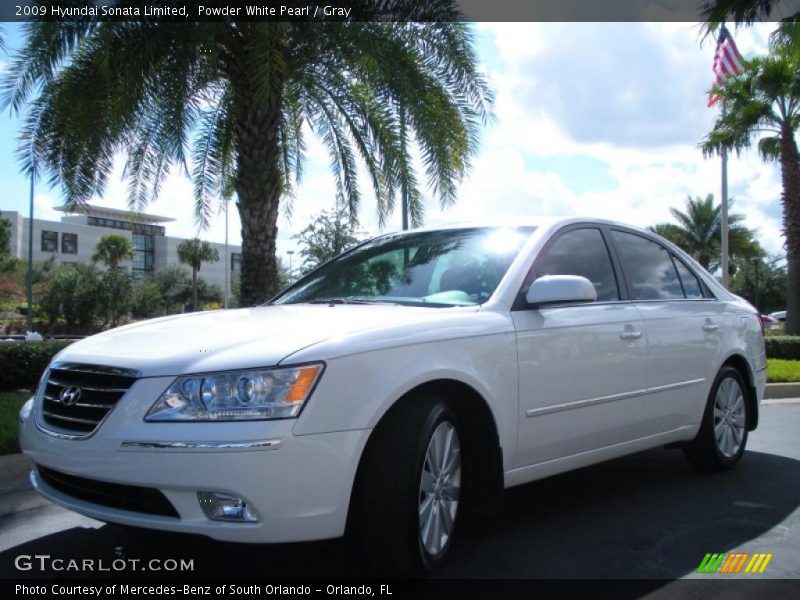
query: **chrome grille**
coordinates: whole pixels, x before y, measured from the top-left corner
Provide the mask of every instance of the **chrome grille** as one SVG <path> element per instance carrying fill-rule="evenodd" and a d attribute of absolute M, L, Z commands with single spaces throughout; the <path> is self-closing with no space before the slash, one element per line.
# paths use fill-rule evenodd
<path fill-rule="evenodd" d="M 43 392 L 41 412 L 43 423 L 51 431 L 77 437 L 85 437 L 92 434 L 136 380 L 139 373 L 131 370 L 95 365 L 81 365 L 69 363 L 64 363 L 51 366 Z"/>

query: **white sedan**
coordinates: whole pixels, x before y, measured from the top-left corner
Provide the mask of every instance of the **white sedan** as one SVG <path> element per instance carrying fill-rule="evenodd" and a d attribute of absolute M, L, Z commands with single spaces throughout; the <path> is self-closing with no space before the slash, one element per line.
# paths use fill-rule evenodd
<path fill-rule="evenodd" d="M 58 504 L 100 520 L 242 542 L 282 542 L 354 536 L 367 557 L 381 569 L 417 575 L 436 568 L 448 552 L 464 508 L 491 514 L 501 509 L 503 489 L 652 447 L 681 444 L 687 458 L 702 470 L 730 470 L 741 459 L 764 392 L 766 361 L 762 333 L 756 309 L 727 291 L 684 252 L 651 233 L 608 221 L 569 219 L 508 227 L 466 226 L 388 234 L 361 244 L 306 276 L 263 307 L 172 316 L 129 325 L 76 342 L 56 356 L 21 415 L 21 446 L 36 466 L 30 477 L 41 494 Z"/>

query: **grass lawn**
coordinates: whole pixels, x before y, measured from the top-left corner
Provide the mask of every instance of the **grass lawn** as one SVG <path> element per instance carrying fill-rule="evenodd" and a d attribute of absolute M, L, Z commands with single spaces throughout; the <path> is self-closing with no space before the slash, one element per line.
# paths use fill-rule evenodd
<path fill-rule="evenodd" d="M 768 359 L 767 379 L 769 383 L 800 382 L 800 360 Z"/>
<path fill-rule="evenodd" d="M 21 394 L 13 392 L 0 392 L 0 455 L 9 454 L 19 452 L 18 439 L 18 414 L 19 410 L 24 403 L 30 396 L 30 394 Z"/>

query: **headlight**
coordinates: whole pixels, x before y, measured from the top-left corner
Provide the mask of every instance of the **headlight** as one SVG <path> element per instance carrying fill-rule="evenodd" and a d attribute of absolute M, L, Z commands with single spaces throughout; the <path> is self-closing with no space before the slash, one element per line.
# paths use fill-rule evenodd
<path fill-rule="evenodd" d="M 312 391 L 323 369 L 322 363 L 289 368 L 260 369 L 191 375 L 176 379 L 151 408 L 146 417 L 146 421 L 171 421 L 254 420 L 296 417 Z"/>

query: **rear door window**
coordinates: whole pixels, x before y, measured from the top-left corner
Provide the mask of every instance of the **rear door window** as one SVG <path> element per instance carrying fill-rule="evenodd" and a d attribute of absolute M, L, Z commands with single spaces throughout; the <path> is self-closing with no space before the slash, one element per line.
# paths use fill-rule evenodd
<path fill-rule="evenodd" d="M 681 299 L 685 297 L 677 271 L 668 251 L 660 244 L 638 235 L 615 230 L 611 233 L 629 288 L 629 292 L 632 300 L 660 300 Z"/>

